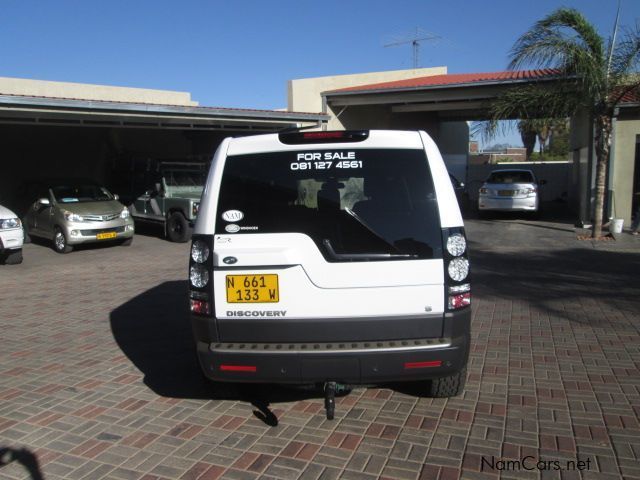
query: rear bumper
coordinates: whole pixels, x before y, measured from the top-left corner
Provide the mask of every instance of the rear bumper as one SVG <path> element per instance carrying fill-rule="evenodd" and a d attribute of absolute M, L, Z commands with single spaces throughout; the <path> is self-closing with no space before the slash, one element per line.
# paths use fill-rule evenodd
<path fill-rule="evenodd" d="M 334 381 L 351 384 L 361 384 L 396 381 L 415 381 L 451 375 L 459 371 L 466 365 L 469 352 L 469 338 L 470 308 L 445 315 L 444 335 L 439 338 L 354 342 L 342 342 L 338 341 L 314 343 L 312 337 L 309 343 L 237 343 L 208 342 L 203 329 L 203 317 L 192 316 L 199 360 L 205 376 L 214 381 L 282 383 L 302 384 L 329 381 Z"/>
<path fill-rule="evenodd" d="M 488 197 L 480 196 L 478 202 L 478 206 L 479 210 L 513 211 L 537 211 L 538 207 L 538 198 L 536 197 L 515 198 L 503 197 Z"/>

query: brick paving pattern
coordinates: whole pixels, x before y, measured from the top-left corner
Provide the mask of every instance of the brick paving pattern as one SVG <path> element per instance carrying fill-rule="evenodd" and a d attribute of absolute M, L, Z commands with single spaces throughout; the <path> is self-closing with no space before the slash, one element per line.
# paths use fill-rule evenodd
<path fill-rule="evenodd" d="M 411 479 L 500 478 L 589 479 L 640 478 L 640 249 L 599 249 L 577 240 L 568 226 L 513 220 L 469 221 L 467 225 L 473 259 L 473 337 L 467 386 L 463 396 L 449 399 L 425 399 L 414 386 L 360 387 L 337 399 L 336 420 L 327 422 L 319 391 L 271 386 L 238 386 L 215 391 L 202 379 L 196 366 L 186 308 L 187 244 L 173 244 L 151 236 L 138 235 L 131 247 L 87 248 L 59 256 L 44 244 L 26 245 L 24 265 L 0 267 L 0 479 L 177 479 L 194 480 L 271 478 L 276 479 Z"/>

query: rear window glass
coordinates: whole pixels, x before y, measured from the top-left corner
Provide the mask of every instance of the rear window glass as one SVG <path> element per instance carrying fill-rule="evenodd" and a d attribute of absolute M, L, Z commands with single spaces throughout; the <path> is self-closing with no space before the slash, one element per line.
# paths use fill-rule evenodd
<path fill-rule="evenodd" d="M 492 172 L 489 177 L 487 181 L 489 183 L 501 183 L 505 184 L 516 183 L 532 183 L 535 181 L 531 172 L 525 171 L 506 171 L 502 172 Z"/>
<path fill-rule="evenodd" d="M 227 158 L 221 186 L 215 233 L 302 233 L 310 236 L 328 261 L 387 260 L 410 258 L 441 258 L 441 232 L 435 194 L 425 154 L 422 150 L 354 150 L 295 151 L 233 156 Z"/>

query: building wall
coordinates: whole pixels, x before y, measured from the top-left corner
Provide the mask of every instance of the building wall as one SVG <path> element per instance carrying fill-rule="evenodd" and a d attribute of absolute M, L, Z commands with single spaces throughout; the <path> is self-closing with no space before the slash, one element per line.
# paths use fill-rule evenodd
<path fill-rule="evenodd" d="M 302 112 L 322 112 L 323 108 L 321 92 L 356 86 L 411 78 L 447 74 L 447 67 L 433 67 L 427 68 L 406 70 L 375 72 L 310 78 L 289 80 L 287 89 L 288 99 L 288 110 Z M 328 125 L 328 129 L 343 129 L 342 121 L 332 118 Z"/>
<path fill-rule="evenodd" d="M 153 104 L 185 106 L 197 106 L 198 102 L 192 101 L 190 92 L 182 92 L 122 87 L 64 82 L 59 82 L 14 78 L 0 77 L 0 94 L 11 95 L 75 99 Z"/>
<path fill-rule="evenodd" d="M 616 218 L 623 218 L 626 227 L 630 225 L 632 213 L 633 187 L 636 148 L 640 131 L 640 122 L 637 111 L 633 112 L 627 112 L 623 111 L 616 120 L 610 169 L 610 182 L 612 190 L 612 216 Z"/>

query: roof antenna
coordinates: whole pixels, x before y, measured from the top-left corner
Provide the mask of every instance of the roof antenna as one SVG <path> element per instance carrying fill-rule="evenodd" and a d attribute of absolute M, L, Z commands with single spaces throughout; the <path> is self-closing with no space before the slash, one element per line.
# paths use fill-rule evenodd
<path fill-rule="evenodd" d="M 419 62 L 419 54 L 420 42 L 427 41 L 437 41 L 442 39 L 442 37 L 438 35 L 421 29 L 416 27 L 415 34 L 407 36 L 392 38 L 391 42 L 384 45 L 386 47 L 398 46 L 411 43 L 413 51 L 413 69 L 417 69 Z"/>

